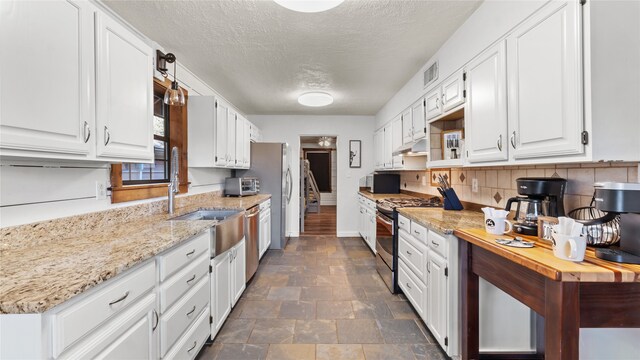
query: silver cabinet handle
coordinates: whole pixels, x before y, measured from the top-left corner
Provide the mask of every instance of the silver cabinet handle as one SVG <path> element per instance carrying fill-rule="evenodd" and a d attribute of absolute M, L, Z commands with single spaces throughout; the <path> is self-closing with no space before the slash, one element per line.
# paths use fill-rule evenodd
<path fill-rule="evenodd" d="M 432 244 L 437 247 L 438 245 L 439 247 L 439 243 L 437 243 L 433 241 L 431 241 Z"/>
<path fill-rule="evenodd" d="M 502 134 L 500 134 L 498 139 L 497 142 L 497 146 L 500 152 L 501 150 L 502 152 Z"/>
<path fill-rule="evenodd" d="M 516 133 L 516 131 L 513 131 L 511 136 L 510 138 L 510 142 L 513 148 L 516 149 L 515 139 Z"/>
<path fill-rule="evenodd" d="M 195 273 L 191 278 L 186 281 L 187 284 L 189 284 L 193 281 L 194 281 L 196 277 Z"/>
<path fill-rule="evenodd" d="M 187 313 L 186 314 L 187 318 L 188 317 L 194 313 L 196 309 L 196 308 L 195 304 L 192 309 L 192 310 Z"/>
<path fill-rule="evenodd" d="M 189 257 L 191 256 L 195 253 L 195 249 L 192 249 L 191 251 L 185 254 L 188 258 Z"/>
<path fill-rule="evenodd" d="M 419 234 L 421 233 L 416 230 L 414 230 L 414 233 L 418 235 L 421 235 Z"/>
<path fill-rule="evenodd" d="M 412 289 L 409 283 L 407 281 L 406 286 L 410 289 Z"/>
<path fill-rule="evenodd" d="M 439 98 L 436 98 L 436 108 L 439 109 Z"/>
<path fill-rule="evenodd" d="M 104 145 L 106 146 L 110 141 L 110 132 L 107 126 L 104 127 L 105 136 L 105 140 Z"/>
<path fill-rule="evenodd" d="M 129 291 L 126 291 L 124 295 L 119 298 L 115 300 L 110 302 L 109 305 L 110 306 L 114 305 L 115 304 L 125 300 L 128 296 L 129 295 Z"/>
<path fill-rule="evenodd" d="M 157 312 L 154 308 L 153 312 L 155 319 L 155 325 L 152 327 L 152 331 L 155 331 L 159 324 L 159 317 Z"/>
<path fill-rule="evenodd" d="M 407 250 L 406 253 L 411 256 L 413 254 L 411 252 Z"/>
<path fill-rule="evenodd" d="M 89 141 L 91 133 L 91 129 L 89 127 L 87 122 L 85 120 L 84 124 L 84 128 L 85 136 L 84 142 L 87 143 Z"/>
<path fill-rule="evenodd" d="M 444 92 L 441 97 L 441 101 L 444 107 L 445 102 L 445 98 L 446 94 Z"/>
<path fill-rule="evenodd" d="M 189 353 L 194 350 L 197 344 L 196 340 L 195 342 L 194 340 L 193 346 L 189 349 L 186 351 Z"/>
<path fill-rule="evenodd" d="M 428 262 L 427 265 L 427 270 L 430 274 L 430 262 Z"/>

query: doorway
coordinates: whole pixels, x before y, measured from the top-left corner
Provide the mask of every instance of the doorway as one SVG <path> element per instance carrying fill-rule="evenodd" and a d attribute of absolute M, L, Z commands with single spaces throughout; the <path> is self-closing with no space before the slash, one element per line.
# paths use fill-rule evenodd
<path fill-rule="evenodd" d="M 300 143 L 300 227 L 302 235 L 330 235 L 335 236 L 337 232 L 337 206 L 337 136 L 321 135 L 323 136 L 300 136 Z"/>

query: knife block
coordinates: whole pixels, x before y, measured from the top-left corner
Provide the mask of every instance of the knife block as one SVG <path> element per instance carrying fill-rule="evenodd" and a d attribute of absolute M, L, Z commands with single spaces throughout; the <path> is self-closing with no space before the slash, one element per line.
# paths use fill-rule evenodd
<path fill-rule="evenodd" d="M 457 195 L 454 190 L 455 189 L 450 188 L 444 191 L 444 210 L 452 210 L 456 211 L 463 210 L 464 208 Z"/>

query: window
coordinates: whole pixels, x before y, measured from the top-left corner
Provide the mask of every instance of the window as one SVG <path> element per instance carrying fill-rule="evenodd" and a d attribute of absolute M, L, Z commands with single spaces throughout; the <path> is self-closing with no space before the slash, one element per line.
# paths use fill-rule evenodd
<path fill-rule="evenodd" d="M 154 164 L 131 163 L 111 164 L 111 187 L 112 191 L 111 202 L 116 203 L 165 196 L 167 195 L 167 185 L 169 181 L 170 167 L 170 151 L 173 146 L 177 146 L 180 154 L 179 185 L 180 193 L 186 193 L 188 189 L 187 138 L 187 106 L 169 106 L 163 103 L 164 94 L 171 82 L 154 79 L 154 132 L 153 136 L 154 146 Z M 188 92 L 183 90 L 188 103 Z"/>
<path fill-rule="evenodd" d="M 136 163 L 122 163 L 122 181 L 123 185 L 147 184 L 152 183 L 169 183 L 170 165 L 170 138 L 169 134 L 170 126 L 170 117 L 169 106 L 164 103 L 163 98 L 164 94 L 154 93 L 154 164 Z"/>

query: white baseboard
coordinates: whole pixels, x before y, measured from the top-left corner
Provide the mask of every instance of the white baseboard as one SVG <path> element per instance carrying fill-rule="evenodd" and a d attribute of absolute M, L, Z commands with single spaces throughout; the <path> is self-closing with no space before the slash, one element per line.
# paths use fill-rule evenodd
<path fill-rule="evenodd" d="M 341 231 L 337 233 L 338 238 L 339 237 L 360 237 L 360 233 L 357 231 Z"/>

